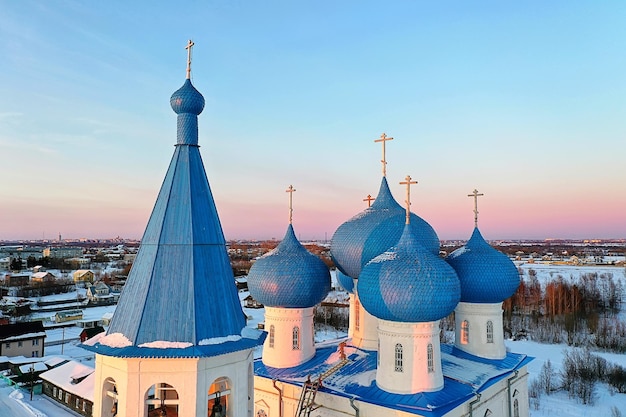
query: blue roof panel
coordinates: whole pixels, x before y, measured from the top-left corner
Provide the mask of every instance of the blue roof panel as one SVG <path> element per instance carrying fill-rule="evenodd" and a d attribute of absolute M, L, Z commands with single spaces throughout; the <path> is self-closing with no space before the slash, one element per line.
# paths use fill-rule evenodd
<path fill-rule="evenodd" d="M 162 341 L 191 343 L 196 345 L 205 340 L 239 335 L 245 326 L 245 317 L 241 307 L 219 218 L 197 143 L 197 115 L 202 111 L 204 100 L 188 80 L 171 98 L 172 107 L 178 114 L 177 145 L 143 237 L 142 242 L 107 334 L 121 333 L 135 346 L 146 343 Z"/>
<path fill-rule="evenodd" d="M 442 368 L 444 375 L 444 388 L 436 392 L 428 392 L 413 394 L 393 394 L 379 388 L 375 382 L 377 352 L 364 350 L 351 346 L 344 348 L 351 362 L 324 380 L 320 391 L 348 398 L 354 398 L 360 401 L 410 413 L 432 416 L 442 416 L 497 381 L 501 380 L 533 359 L 521 354 L 509 353 L 503 360 L 491 360 L 477 357 L 461 351 L 449 345 L 442 345 Z M 255 361 L 255 374 L 264 377 L 302 386 L 307 377 L 315 378 L 336 364 L 339 359 L 336 343 L 324 347 L 318 346 L 315 357 L 305 363 L 296 367 L 282 369 L 265 366 L 260 359 Z"/>

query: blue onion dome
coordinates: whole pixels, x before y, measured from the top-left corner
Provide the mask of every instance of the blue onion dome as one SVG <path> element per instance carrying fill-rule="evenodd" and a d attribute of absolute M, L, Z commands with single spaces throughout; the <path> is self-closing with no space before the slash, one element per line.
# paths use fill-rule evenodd
<path fill-rule="evenodd" d="M 396 246 L 374 258 L 364 267 L 357 283 L 358 292 L 362 306 L 371 314 L 378 318 L 391 321 L 415 323 L 436 321 L 449 315 L 455 308 L 460 300 L 461 292 L 459 280 L 454 270 L 441 258 L 422 246 L 410 227 L 407 224 Z"/>
<path fill-rule="evenodd" d="M 267 306 L 289 308 L 304 308 L 313 307 L 324 299 L 329 292 L 331 279 L 329 269 L 320 258 L 312 254 L 298 241 L 290 223 L 284 238 L 277 247 L 260 258 L 252 266 L 248 275 L 248 285 L 250 293 L 257 301 Z"/>
<path fill-rule="evenodd" d="M 336 273 L 337 281 L 342 288 L 349 293 L 352 294 L 354 290 L 354 283 L 353 278 L 352 278 L 347 275 L 346 275 L 339 270 L 337 268 Z"/>
<path fill-rule="evenodd" d="M 339 270 L 350 277 L 357 279 L 363 266 L 372 259 L 397 243 L 403 231 L 406 218 L 405 209 L 398 204 L 391 194 L 386 178 L 383 177 L 378 195 L 371 206 L 339 226 L 332 237 L 330 250 L 333 261 Z M 410 226 L 418 242 L 432 253 L 438 255 L 440 247 L 439 239 L 433 228 L 426 221 L 411 212 Z"/>
<path fill-rule="evenodd" d="M 496 250 L 486 242 L 476 227 L 469 241 L 462 247 L 454 251 L 446 257 L 446 261 L 454 268 L 458 275 L 461 283 L 461 301 L 473 303 L 493 303 L 502 302 L 514 294 L 520 283 L 519 274 L 513 262 L 504 254 Z"/>
<path fill-rule="evenodd" d="M 184 114 L 186 113 L 198 115 L 202 112 L 205 104 L 204 96 L 192 85 L 190 79 L 186 79 L 186 80 L 182 87 L 173 93 L 170 99 L 170 103 L 173 110 L 176 114 Z"/>

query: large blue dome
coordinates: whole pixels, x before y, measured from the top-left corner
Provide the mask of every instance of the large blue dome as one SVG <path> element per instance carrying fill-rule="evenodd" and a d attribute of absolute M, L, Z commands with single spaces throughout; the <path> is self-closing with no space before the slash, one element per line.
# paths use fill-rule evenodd
<path fill-rule="evenodd" d="M 331 255 L 339 270 L 350 277 L 357 279 L 363 266 L 372 259 L 397 243 L 403 231 L 406 219 L 406 212 L 396 201 L 391 194 L 386 178 L 383 177 L 378 195 L 371 206 L 344 223 L 335 231 L 331 243 Z M 434 230 L 428 223 L 418 216 L 411 212 L 410 226 L 417 241 L 433 254 L 438 255 L 440 246 L 439 240 Z"/>
<path fill-rule="evenodd" d="M 173 93 L 170 99 L 170 104 L 174 112 L 180 115 L 185 113 L 199 115 L 203 110 L 205 103 L 204 97 L 202 95 L 191 83 L 190 79 L 186 79 L 186 80 L 182 87 Z"/>
<path fill-rule="evenodd" d="M 398 322 L 432 322 L 448 316 L 458 304 L 461 292 L 459 280 L 454 270 L 443 259 L 427 250 L 420 243 L 407 224 L 397 245 L 371 260 L 363 269 L 356 285 L 362 306 L 371 314 L 380 319 Z"/>
<path fill-rule="evenodd" d="M 461 284 L 461 301 L 473 303 L 494 303 L 501 302 L 513 295 L 518 287 L 520 282 L 518 271 L 513 262 L 504 254 L 491 247 L 484 239 L 476 227 L 466 245 L 456 250 L 445 259 L 457 271 Z"/>
<path fill-rule="evenodd" d="M 354 279 L 349 276 L 343 273 L 339 270 L 338 269 L 334 272 L 336 273 L 337 280 L 340 286 L 346 291 L 351 294 L 353 293 L 354 289 Z"/>
<path fill-rule="evenodd" d="M 284 238 L 276 248 L 259 259 L 252 266 L 248 275 L 248 284 L 251 295 L 258 301 L 267 306 L 289 308 L 304 308 L 313 307 L 324 299 L 330 290 L 330 273 L 327 267 L 321 259 L 307 251 L 298 241 L 290 223 Z"/>

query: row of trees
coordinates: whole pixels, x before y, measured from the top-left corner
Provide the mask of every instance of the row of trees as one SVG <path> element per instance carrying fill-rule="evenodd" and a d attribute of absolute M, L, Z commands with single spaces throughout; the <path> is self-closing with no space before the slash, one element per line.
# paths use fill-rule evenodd
<path fill-rule="evenodd" d="M 537 378 L 530 383 L 529 390 L 529 395 L 533 406 L 538 410 L 540 397 L 544 395 L 549 395 L 558 391 L 566 391 L 570 398 L 574 398 L 585 404 L 593 404 L 596 399 L 596 387 L 599 382 L 608 384 L 611 389 L 620 393 L 626 393 L 626 369 L 619 365 L 611 363 L 605 359 L 593 354 L 587 349 L 573 349 L 565 352 L 562 363 L 562 368 L 560 372 L 555 371 L 550 360 L 544 363 Z"/>

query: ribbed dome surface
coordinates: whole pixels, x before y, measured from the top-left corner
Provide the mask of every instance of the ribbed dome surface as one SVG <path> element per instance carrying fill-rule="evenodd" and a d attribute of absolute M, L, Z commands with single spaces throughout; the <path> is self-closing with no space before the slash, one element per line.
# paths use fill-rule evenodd
<path fill-rule="evenodd" d="M 172 108 L 175 113 L 180 114 L 188 113 L 190 114 L 199 115 L 203 110 L 205 103 L 204 96 L 194 87 L 189 79 L 186 80 L 182 87 L 173 93 L 170 99 L 170 103 Z"/>
<path fill-rule="evenodd" d="M 353 278 L 358 278 L 362 267 L 372 259 L 397 243 L 403 231 L 405 223 L 405 209 L 400 206 L 391 195 L 386 178 L 383 177 L 378 195 L 371 206 L 344 223 L 334 233 L 331 243 L 331 255 L 338 269 L 345 274 Z M 439 240 L 433 228 L 419 216 L 411 213 L 410 226 L 417 241 L 433 254 L 438 255 L 440 246 Z"/>
<path fill-rule="evenodd" d="M 451 253 L 445 260 L 457 271 L 461 285 L 461 301 L 475 303 L 494 303 L 501 302 L 513 295 L 520 283 L 518 270 L 510 259 L 504 254 L 491 247 L 484 239 L 476 227 L 469 241 L 462 247 Z"/>
<path fill-rule="evenodd" d="M 337 281 L 344 290 L 352 294 L 354 290 L 354 283 L 353 278 L 350 277 L 344 274 L 339 270 L 337 268 L 336 273 Z"/>
<path fill-rule="evenodd" d="M 407 224 L 397 245 L 373 259 L 363 268 L 357 284 L 361 304 L 368 312 L 378 318 L 391 321 L 416 323 L 436 321 L 450 314 L 459 302 L 461 290 L 458 277 L 452 268 L 442 259 L 424 248 L 419 242 Z"/>
<path fill-rule="evenodd" d="M 298 241 L 290 223 L 284 238 L 276 248 L 259 259 L 252 266 L 248 275 L 248 284 L 250 293 L 256 300 L 265 305 L 273 307 L 294 308 L 306 308 L 314 306 L 323 300 L 330 290 L 330 272 L 321 259 L 307 251 Z"/>

